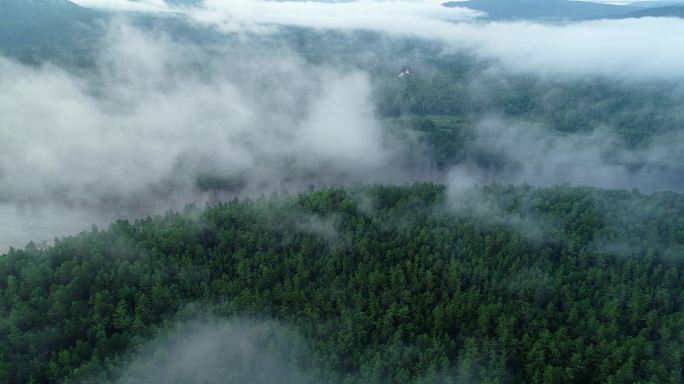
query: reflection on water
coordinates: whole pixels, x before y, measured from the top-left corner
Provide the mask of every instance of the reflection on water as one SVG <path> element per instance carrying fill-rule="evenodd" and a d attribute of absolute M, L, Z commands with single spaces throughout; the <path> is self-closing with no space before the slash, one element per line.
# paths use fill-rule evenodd
<path fill-rule="evenodd" d="M 115 212 L 105 212 L 96 209 L 85 210 L 80 207 L 69 207 L 58 204 L 26 204 L 0 203 L 0 253 L 5 252 L 11 247 L 22 248 L 30 241 L 51 243 L 54 238 L 78 233 L 89 228 L 91 224 L 101 226 L 118 218 Z"/>
<path fill-rule="evenodd" d="M 52 244 L 54 239 L 77 234 L 84 231 L 89 231 L 93 224 L 100 228 L 106 228 L 111 223 L 119 219 L 133 220 L 170 211 L 180 211 L 188 204 L 194 204 L 200 207 L 217 203 L 219 201 L 229 201 L 236 195 L 217 192 L 202 193 L 148 196 L 144 197 L 115 200 L 56 202 L 0 201 L 0 254 L 5 253 L 10 247 L 22 248 L 30 242 Z"/>
<path fill-rule="evenodd" d="M 90 230 L 93 224 L 100 228 L 106 228 L 111 222 L 121 219 L 133 220 L 138 218 L 156 214 L 169 210 L 180 210 L 185 204 L 177 200 L 166 198 L 160 198 L 152 202 L 133 204 L 101 203 L 97 204 L 52 202 L 53 203 L 0 201 L 0 253 L 6 252 L 10 247 L 21 248 L 32 241 L 38 244 L 45 242 L 50 245 L 55 238 L 59 238 Z"/>

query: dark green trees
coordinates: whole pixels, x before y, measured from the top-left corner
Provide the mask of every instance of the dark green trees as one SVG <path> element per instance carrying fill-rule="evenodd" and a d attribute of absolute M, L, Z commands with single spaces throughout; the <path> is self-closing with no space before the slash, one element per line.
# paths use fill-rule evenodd
<path fill-rule="evenodd" d="M 100 382 L 118 377 L 118 361 L 144 341 L 165 330 L 173 322 L 197 311 L 221 317 L 256 316 L 285 321 L 305 337 L 312 350 L 312 358 L 296 362 L 298 371 L 315 373 L 324 382 L 422 382 L 543 383 L 642 382 L 677 383 L 682 381 L 684 333 L 684 198 L 674 194 L 641 195 L 637 193 L 564 187 L 544 189 L 493 186 L 479 190 L 477 203 L 488 210 L 452 209 L 444 187 L 424 183 L 409 187 L 372 187 L 311 192 L 292 199 L 245 201 L 130 222 L 115 222 L 107 229 L 60 240 L 50 248 L 33 247 L 11 251 L 0 259 L 0 382 L 59 382 L 65 378 L 98 377 Z"/>

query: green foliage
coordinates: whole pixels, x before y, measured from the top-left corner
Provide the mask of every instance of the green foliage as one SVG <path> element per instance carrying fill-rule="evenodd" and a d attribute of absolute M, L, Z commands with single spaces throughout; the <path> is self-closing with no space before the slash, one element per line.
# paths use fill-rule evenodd
<path fill-rule="evenodd" d="M 684 198 L 675 194 L 642 195 L 635 192 L 607 191 L 562 186 L 549 189 L 493 186 L 477 191 L 492 214 L 485 216 L 450 209 L 444 186 L 418 184 L 411 187 L 372 187 L 315 191 L 289 199 L 234 202 L 131 222 L 117 221 L 104 231 L 93 231 L 57 241 L 54 246 L 12 250 L 0 259 L 0 382 L 59 382 L 66 378 L 97 377 L 100 382 L 117 378 L 116 362 L 138 345 L 164 330 L 194 303 L 219 316 L 256 315 L 287 322 L 308 339 L 314 356 L 299 367 L 331 382 L 398 382 L 567 383 L 643 382 L 676 383 L 684 381 L 684 273 Z M 332 224 L 337 232 L 328 234 L 311 225 L 311 218 Z M 536 233 L 522 227 L 541 227 Z"/>
<path fill-rule="evenodd" d="M 409 117 L 387 120 L 392 133 L 405 143 L 409 144 L 415 142 L 421 147 L 417 149 L 427 153 L 438 169 L 443 169 L 447 167 L 464 161 L 467 153 L 466 148 L 469 127 L 464 120 L 452 116 L 434 115 Z M 417 137 L 413 138 L 405 137 L 412 134 Z M 408 158 L 414 151 L 409 150 Z"/>
<path fill-rule="evenodd" d="M 387 117 L 411 116 L 415 115 L 424 116 L 440 125 L 432 116 L 457 116 L 476 122 L 488 117 L 495 116 L 542 125 L 554 131 L 566 133 L 591 131 L 598 128 L 606 128 L 628 147 L 640 147 L 663 133 L 676 131 L 684 122 L 684 116 L 681 112 L 682 99 L 676 85 L 663 82 L 639 83 L 622 82 L 600 77 L 591 77 L 580 79 L 557 79 L 526 75 L 518 75 L 499 71 L 487 72 L 492 70 L 491 63 L 481 62 L 465 54 L 442 56 L 438 59 L 423 59 L 418 62 L 412 74 L 399 80 L 391 66 L 397 63 L 386 63 L 374 78 L 379 112 Z M 427 54 L 423 57 L 433 57 Z"/>

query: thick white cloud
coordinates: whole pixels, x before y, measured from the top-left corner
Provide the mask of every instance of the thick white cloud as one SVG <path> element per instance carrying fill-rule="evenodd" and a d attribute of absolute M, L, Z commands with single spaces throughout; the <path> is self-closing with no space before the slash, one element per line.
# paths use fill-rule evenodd
<path fill-rule="evenodd" d="M 139 12 L 169 12 L 173 10 L 167 4 L 164 0 L 70 0 L 74 3 L 86 7 L 112 10 L 116 11 Z"/>
<path fill-rule="evenodd" d="M 651 18 L 616 20 L 601 20 L 560 24 L 547 24 L 527 22 L 485 22 L 479 20 L 479 13 L 462 8 L 447 8 L 430 1 L 355 1 L 343 2 L 236 0 L 204 0 L 199 7 L 173 8 L 167 6 L 160 0 L 133 2 L 121 0 L 78 0 L 80 4 L 116 7 L 132 6 L 183 12 L 199 22 L 208 24 L 226 32 L 252 31 L 273 32 L 275 26 L 294 26 L 321 29 L 350 30 L 371 30 L 397 37 L 413 37 L 443 41 L 453 49 L 466 49 L 483 58 L 499 60 L 506 69 L 536 74 L 561 75 L 599 75 L 625 78 L 668 79 L 684 77 L 684 51 L 676 48 L 684 44 L 684 20 L 672 18 Z"/>
<path fill-rule="evenodd" d="M 92 217 L 89 222 L 103 223 L 119 215 L 129 216 L 128 204 L 137 215 L 154 212 L 158 209 L 178 208 L 187 202 L 204 200 L 202 176 L 233 184 L 230 193 L 252 196 L 284 189 L 295 192 L 311 184 L 323 185 L 363 180 L 392 181 L 393 149 L 385 144 L 375 113 L 370 81 L 365 73 L 339 71 L 307 64 L 292 55 L 245 57 L 212 51 L 171 41 L 165 37 L 143 32 L 125 25 L 114 25 L 100 51 L 95 68 L 81 72 L 62 69 L 51 65 L 30 66 L 0 57 L 0 212 L 9 212 L 11 223 L 0 219 L 0 249 L 68 233 L 73 227 L 63 222 L 46 234 L 42 232 L 45 215 L 69 218 L 60 207 L 43 207 L 49 203 L 106 208 L 73 218 Z M 30 215 L 23 214 L 22 204 L 38 208 Z"/>
<path fill-rule="evenodd" d="M 273 173 L 287 161 L 293 166 L 331 164 L 329 171 L 371 169 L 382 165 L 385 160 L 367 77 L 359 73 L 344 73 L 307 65 L 295 58 L 284 56 L 275 62 L 263 57 L 247 60 L 220 54 L 211 56 L 192 46 L 182 45 L 123 26 L 114 27 L 99 58 L 95 72 L 84 77 L 52 66 L 34 68 L 0 58 L 0 192 L 5 196 L 30 199 L 58 195 L 68 200 L 137 194 L 156 184 L 216 170 L 229 170 L 235 176 L 249 171 L 249 180 L 258 183 L 280 180 Z"/>
<path fill-rule="evenodd" d="M 560 25 L 527 23 L 460 24 L 451 26 L 444 34 L 443 38 L 458 47 L 469 47 L 478 56 L 500 60 L 505 67 L 512 70 L 545 75 L 601 75 L 610 77 L 656 79 L 684 78 L 684 51 L 676 48 L 684 44 L 684 20 L 671 18 L 644 18 L 642 19 L 606 20 L 590 21 Z"/>
<path fill-rule="evenodd" d="M 206 0 L 204 8 L 189 11 L 196 20 L 213 24 L 226 31 L 232 31 L 277 25 L 292 25 L 304 27 L 349 30 L 361 29 L 378 31 L 401 37 L 408 36 L 442 41 L 454 49 L 466 49 L 483 58 L 499 60 L 506 69 L 536 74 L 561 75 L 598 75 L 627 78 L 633 77 L 670 79 L 684 77 L 684 51 L 675 48 L 684 44 L 684 20 L 671 18 L 651 18 L 616 20 L 601 20 L 560 24 L 547 24 L 527 22 L 488 22 L 472 21 L 474 15 L 435 5 L 400 2 L 359 2 L 339 4 L 248 1 L 224 2 L 217 0 Z"/>
<path fill-rule="evenodd" d="M 418 36 L 430 38 L 438 37 L 441 29 L 448 28 L 451 22 L 470 20 L 477 18 L 481 13 L 462 8 L 447 8 L 435 3 L 416 1 L 358 1 L 338 3 L 308 2 L 285 2 L 242 0 L 236 0 L 228 2 L 219 0 L 205 0 L 202 7 L 189 10 L 190 15 L 199 21 L 214 24 L 227 31 L 236 31 L 276 25 L 286 25 L 315 28 L 353 30 L 370 30 L 390 33 L 403 36 Z"/>

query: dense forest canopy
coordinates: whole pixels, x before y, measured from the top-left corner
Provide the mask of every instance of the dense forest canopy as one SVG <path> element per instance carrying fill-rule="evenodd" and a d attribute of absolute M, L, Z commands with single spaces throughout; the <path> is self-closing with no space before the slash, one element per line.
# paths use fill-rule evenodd
<path fill-rule="evenodd" d="M 276 197 L 223 203 L 203 209 L 188 206 L 184 212 L 113 224 L 109 227 L 58 240 L 53 247 L 31 244 L 24 249 L 14 249 L 0 259 L 0 335 L 6 341 L 0 348 L 0 377 L 2 381 L 49 382 L 65 378 L 115 382 L 125 369 L 126 356 L 147 339 L 198 311 L 212 318 L 265 318 L 287 324 L 309 344 L 307 358 L 292 359 L 289 372 L 303 372 L 321 382 L 441 382 L 448 379 L 489 383 L 524 382 L 534 383 L 679 382 L 683 379 L 684 311 L 682 251 L 684 247 L 684 198 L 673 193 L 645 194 L 564 186 L 546 188 L 490 186 L 464 194 L 452 193 L 439 185 L 419 184 L 409 187 L 368 187 L 324 189 L 292 197 Z M 270 341 L 271 333 L 258 334 Z"/>
<path fill-rule="evenodd" d="M 0 383 L 140 384 L 297 383 L 684 383 L 684 73 L 682 1 L 614 5 L 562 0 L 474 0 L 444 4 L 427 1 L 113 0 L 0 0 Z"/>

